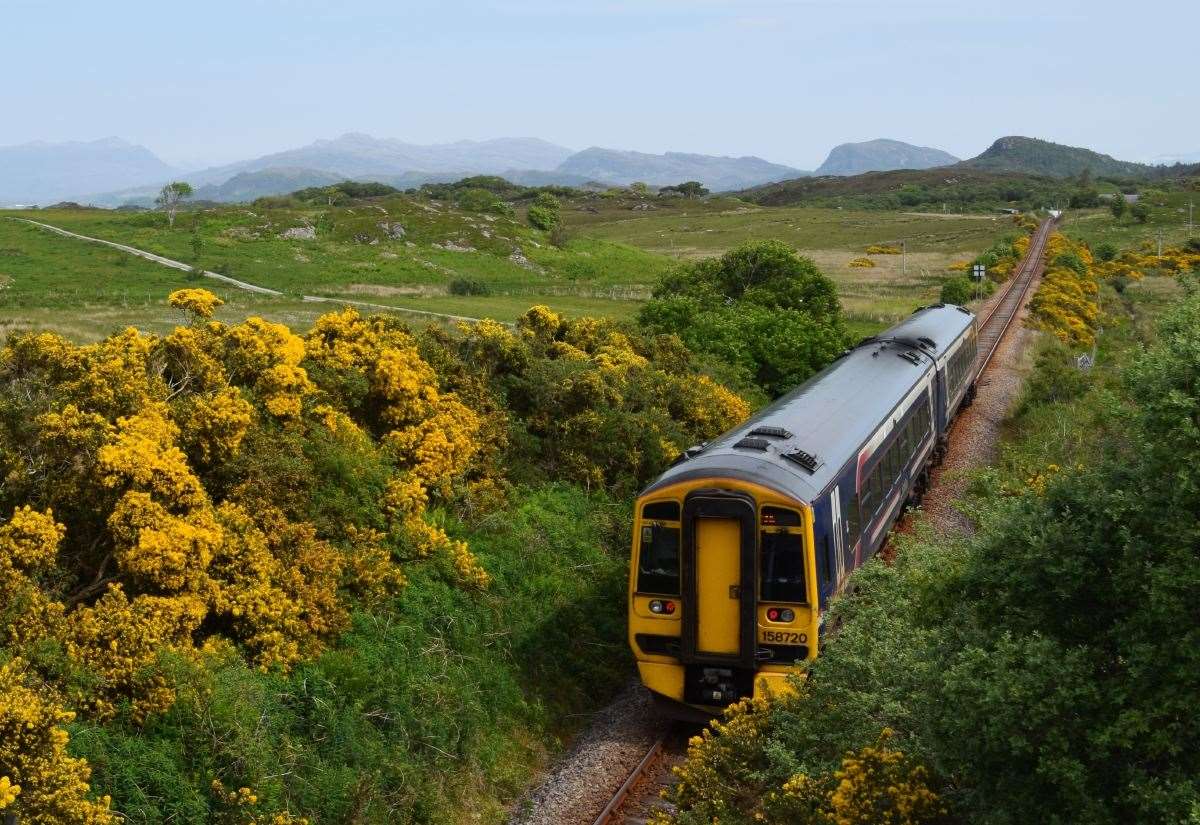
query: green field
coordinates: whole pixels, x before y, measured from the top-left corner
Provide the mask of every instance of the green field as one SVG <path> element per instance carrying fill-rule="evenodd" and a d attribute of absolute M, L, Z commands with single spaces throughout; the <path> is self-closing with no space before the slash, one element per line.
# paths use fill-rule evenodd
<path fill-rule="evenodd" d="M 814 260 L 837 283 L 853 331 L 865 335 L 906 315 L 915 306 L 935 300 L 950 262 L 968 259 L 1010 230 L 1007 218 L 807 208 L 762 208 L 724 197 L 700 201 L 623 198 L 589 198 L 564 204 L 565 239 L 552 246 L 547 235 L 511 217 L 466 212 L 437 201 L 396 195 L 343 206 L 271 209 L 231 206 L 182 212 L 172 229 L 161 213 L 78 209 L 4 213 L 0 227 L 0 328 L 50 327 L 81 340 L 93 339 L 129 323 L 160 332 L 180 320 L 163 303 L 172 289 L 202 284 L 228 301 L 218 316 L 231 321 L 251 313 L 303 327 L 331 305 L 302 301 L 302 295 L 373 304 L 392 309 L 511 320 L 533 304 L 544 303 L 565 314 L 632 318 L 659 278 L 679 261 L 718 254 L 746 240 L 781 239 Z M 13 218 L 27 218 L 89 236 L 125 244 L 283 292 L 280 298 L 259 296 L 99 245 L 57 235 Z M 907 255 L 873 255 L 874 269 L 848 266 L 870 244 L 903 241 Z M 487 295 L 452 295 L 451 285 L 461 279 L 485 285 Z M 316 238 L 287 238 L 288 230 L 311 226 Z"/>
<path fill-rule="evenodd" d="M 668 201 L 654 209 L 634 209 L 638 202 L 615 200 L 564 212 L 572 232 L 684 260 L 716 255 L 743 241 L 769 238 L 782 240 L 812 259 L 837 283 L 840 296 L 854 330 L 865 334 L 901 319 L 916 306 L 936 301 L 949 264 L 972 258 L 1012 229 L 1008 216 L 943 214 L 789 207 L 759 207 L 730 199 L 715 198 L 708 201 Z M 864 256 L 866 246 L 873 244 L 899 244 L 903 241 L 907 255 L 871 255 L 875 268 L 851 268 L 850 261 Z"/>
<path fill-rule="evenodd" d="M 1101 243 L 1112 243 L 1121 249 L 1132 247 L 1144 241 L 1157 242 L 1160 235 L 1164 246 L 1181 244 L 1190 237 L 1200 237 L 1200 231 L 1188 227 L 1188 204 L 1193 203 L 1193 220 L 1200 225 L 1200 192 L 1151 190 L 1142 192 L 1142 201 L 1150 206 L 1150 215 L 1146 223 L 1139 223 L 1127 214 L 1120 219 L 1114 218 L 1108 208 L 1079 210 L 1068 214 L 1064 229 L 1067 234 L 1094 247 Z"/>

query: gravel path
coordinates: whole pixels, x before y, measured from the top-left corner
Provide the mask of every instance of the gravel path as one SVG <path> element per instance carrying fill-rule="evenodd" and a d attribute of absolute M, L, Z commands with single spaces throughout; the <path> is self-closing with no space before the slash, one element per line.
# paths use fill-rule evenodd
<path fill-rule="evenodd" d="M 975 401 L 956 418 L 951 427 L 947 451 L 942 463 L 933 471 L 930 488 L 921 501 L 926 521 L 941 533 L 973 531 L 973 524 L 953 504 L 965 491 L 970 471 L 993 461 L 997 454 L 1000 429 L 1021 391 L 1029 368 L 1027 354 L 1035 333 L 1024 325 L 1029 310 L 1027 305 L 1020 309 L 982 376 L 978 380 Z M 1033 281 L 1028 295 L 1033 296 L 1040 281 L 1040 276 Z"/>
<path fill-rule="evenodd" d="M 591 825 L 612 796 L 646 753 L 657 737 L 667 729 L 669 723 L 656 717 L 649 694 L 639 683 L 631 683 L 612 703 L 597 713 L 587 730 L 576 740 L 571 749 L 539 786 L 528 793 L 516 805 L 509 825 Z"/>

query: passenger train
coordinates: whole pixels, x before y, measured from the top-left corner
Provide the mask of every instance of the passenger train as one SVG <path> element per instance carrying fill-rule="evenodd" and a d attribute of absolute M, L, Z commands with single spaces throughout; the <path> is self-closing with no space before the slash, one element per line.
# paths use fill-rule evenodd
<path fill-rule="evenodd" d="M 637 498 L 628 596 L 629 638 L 642 681 L 669 715 L 709 719 L 733 701 L 780 688 L 791 664 L 818 656 L 825 610 L 850 573 L 879 551 L 892 525 L 923 491 L 932 465 L 940 458 L 949 424 L 974 395 L 978 333 L 976 317 L 965 308 L 941 304 L 916 310 L 907 320 L 847 351 L 830 366 L 720 438 L 689 449 Z"/>

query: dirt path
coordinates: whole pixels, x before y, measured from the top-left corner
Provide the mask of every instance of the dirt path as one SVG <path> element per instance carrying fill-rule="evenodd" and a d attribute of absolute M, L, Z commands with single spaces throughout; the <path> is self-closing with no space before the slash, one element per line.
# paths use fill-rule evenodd
<path fill-rule="evenodd" d="M 125 244 L 80 234 L 48 224 L 24 218 L 9 218 L 30 224 L 57 234 L 66 237 L 107 246 L 165 266 L 183 271 L 192 271 L 194 266 Z M 322 296 L 300 295 L 300 299 L 306 302 L 317 302 L 418 315 L 441 319 L 471 323 L 477 323 L 483 319 L 478 318 L 362 301 Z M 196 270 L 204 277 L 216 280 L 249 292 L 277 297 L 289 297 L 286 293 L 206 270 Z"/>

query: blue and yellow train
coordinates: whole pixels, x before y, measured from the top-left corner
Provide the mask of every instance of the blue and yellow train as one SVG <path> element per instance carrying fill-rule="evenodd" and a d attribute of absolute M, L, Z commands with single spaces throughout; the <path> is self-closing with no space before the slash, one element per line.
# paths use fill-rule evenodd
<path fill-rule="evenodd" d="M 672 715 L 709 717 L 735 700 L 779 688 L 791 664 L 818 655 L 825 609 L 851 572 L 877 552 L 907 503 L 922 494 L 931 466 L 939 459 L 949 424 L 974 393 L 978 332 L 975 315 L 960 306 L 938 305 L 920 309 L 900 324 L 854 347 L 823 371 L 722 437 L 691 449 L 641 493 L 636 503 L 629 594 L 629 639 L 642 681 Z"/>

